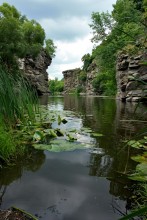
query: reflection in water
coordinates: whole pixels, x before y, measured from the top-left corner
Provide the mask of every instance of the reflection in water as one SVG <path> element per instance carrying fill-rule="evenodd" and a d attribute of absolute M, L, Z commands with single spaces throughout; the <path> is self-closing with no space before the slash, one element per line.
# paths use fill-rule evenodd
<path fill-rule="evenodd" d="M 45 160 L 45 155 L 43 151 L 39 151 L 32 149 L 28 155 L 27 153 L 27 158 L 24 158 L 15 162 L 17 163 L 13 165 L 8 167 L 4 167 L 3 169 L 0 169 L 0 205 L 1 205 L 3 198 L 6 192 L 7 186 L 18 179 L 20 179 L 26 169 L 27 170 L 34 172 L 38 170 L 44 162 Z"/>
<path fill-rule="evenodd" d="M 51 97 L 43 99 L 39 102 L 46 105 L 49 109 L 62 111 L 67 110 L 73 111 L 76 116 L 76 121 L 71 124 L 70 119 L 67 125 L 80 127 L 82 126 L 90 128 L 97 133 L 102 133 L 103 137 L 93 137 L 91 133 L 85 138 L 92 140 L 95 146 L 95 149 L 77 150 L 73 152 L 66 152 L 58 153 L 37 151 L 33 151 L 30 157 L 25 159 L 14 166 L 0 170 L 0 193 L 2 204 L 2 208 L 6 208 L 12 205 L 15 205 L 37 215 L 38 219 L 49 220 L 67 220 L 82 220 L 80 219 L 88 220 L 90 219 L 95 220 L 99 219 L 104 220 L 114 220 L 118 218 L 131 207 L 132 203 L 130 197 L 135 187 L 132 188 L 133 181 L 127 179 L 126 174 L 136 167 L 136 163 L 130 159 L 130 156 L 136 153 L 135 151 L 126 147 L 124 141 L 134 137 L 140 130 L 144 131 L 144 123 L 141 121 L 146 121 L 147 117 L 144 104 L 136 108 L 136 104 L 126 103 L 122 103 L 113 99 L 100 98 L 96 97 L 82 97 L 66 96 L 65 98 L 61 97 Z"/>

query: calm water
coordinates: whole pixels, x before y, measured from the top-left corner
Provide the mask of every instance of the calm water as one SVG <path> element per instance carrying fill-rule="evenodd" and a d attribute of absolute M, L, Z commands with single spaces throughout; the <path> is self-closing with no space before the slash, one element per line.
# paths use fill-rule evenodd
<path fill-rule="evenodd" d="M 136 153 L 124 147 L 124 140 L 128 139 L 144 131 L 147 124 L 146 106 L 142 105 L 137 106 L 129 103 L 125 104 L 115 100 L 106 98 L 90 97 L 68 97 L 43 97 L 40 102 L 52 109 L 57 109 L 61 111 L 68 110 L 73 111 L 73 116 L 78 126 L 88 127 L 94 131 L 103 134 L 103 137 L 98 137 L 94 140 L 98 147 L 98 151 L 92 152 L 88 149 L 82 150 L 76 150 L 72 152 L 65 152 L 57 153 L 45 151 L 34 151 L 33 156 L 29 156 L 14 166 L 7 168 L 0 169 L 0 194 L 1 204 L 0 208 L 4 209 L 13 206 L 21 208 L 35 215 L 40 219 L 47 220 L 117 220 L 124 214 L 128 212 L 132 204 L 131 197 L 135 188 L 134 182 L 126 178 L 125 174 L 136 168 L 136 163 L 131 160 L 130 156 Z"/>

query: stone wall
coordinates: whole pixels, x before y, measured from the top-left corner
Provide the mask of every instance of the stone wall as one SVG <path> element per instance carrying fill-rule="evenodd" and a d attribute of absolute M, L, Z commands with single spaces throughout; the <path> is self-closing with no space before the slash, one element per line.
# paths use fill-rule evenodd
<path fill-rule="evenodd" d="M 34 88 L 36 88 L 37 91 L 39 95 L 41 95 L 49 92 L 48 77 L 47 69 L 49 65 L 50 65 L 52 60 L 50 56 L 46 54 L 46 53 L 43 49 L 36 58 L 32 58 L 31 56 L 27 56 L 26 58 L 22 59 L 19 60 L 19 66 L 20 68 L 24 73 L 26 77 Z"/>
<path fill-rule="evenodd" d="M 147 65 L 143 64 L 147 61 L 147 54 L 145 54 L 137 56 L 132 56 L 132 57 L 123 54 L 118 57 L 117 62 L 116 80 L 117 82 L 117 98 L 121 99 L 123 101 L 143 101 L 147 99 Z"/>
<path fill-rule="evenodd" d="M 72 92 L 76 90 L 74 89 L 81 88 L 82 88 L 82 93 L 89 95 L 93 95 L 95 94 L 94 89 L 92 85 L 92 82 L 96 74 L 96 66 L 93 62 L 89 67 L 87 71 L 87 77 L 86 81 L 82 81 L 79 79 L 80 73 L 82 70 L 79 68 L 68 70 L 62 72 L 64 77 L 64 93 L 66 93 L 67 94 Z"/>

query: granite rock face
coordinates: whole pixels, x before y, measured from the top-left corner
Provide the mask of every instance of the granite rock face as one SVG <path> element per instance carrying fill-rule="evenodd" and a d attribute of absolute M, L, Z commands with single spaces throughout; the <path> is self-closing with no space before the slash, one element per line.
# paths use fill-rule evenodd
<path fill-rule="evenodd" d="M 80 74 L 82 70 L 79 68 L 63 71 L 62 73 L 64 77 L 64 93 L 66 94 L 74 92 L 76 89 L 81 88 L 82 88 L 82 92 L 80 93 L 83 93 L 87 95 L 93 95 L 95 94 L 94 89 L 92 85 L 92 82 L 95 77 L 96 73 L 96 66 L 93 62 L 89 67 L 86 73 L 87 75 L 87 77 L 85 81 L 81 81 L 80 78 Z"/>
<path fill-rule="evenodd" d="M 123 101 L 130 101 L 128 102 L 137 101 L 143 101 L 147 99 L 147 65 L 145 65 L 145 63 L 147 59 L 147 54 L 136 56 L 131 57 L 123 54 L 118 57 L 117 62 L 116 80 L 117 82 L 117 98 L 121 99 Z"/>
<path fill-rule="evenodd" d="M 41 95 L 49 92 L 48 77 L 47 69 L 50 65 L 52 61 L 51 57 L 43 50 L 42 50 L 35 59 L 30 56 L 25 57 L 27 58 L 21 59 L 19 61 L 19 66 L 20 70 L 22 70 L 25 76 L 32 86 L 36 89 L 38 94 Z"/>

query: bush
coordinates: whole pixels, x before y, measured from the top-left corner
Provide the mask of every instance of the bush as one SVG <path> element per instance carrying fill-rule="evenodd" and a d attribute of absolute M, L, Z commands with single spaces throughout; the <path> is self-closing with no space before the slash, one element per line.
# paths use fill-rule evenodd
<path fill-rule="evenodd" d="M 79 80 L 83 82 L 85 82 L 87 78 L 87 73 L 85 71 L 81 71 L 79 76 Z"/>

